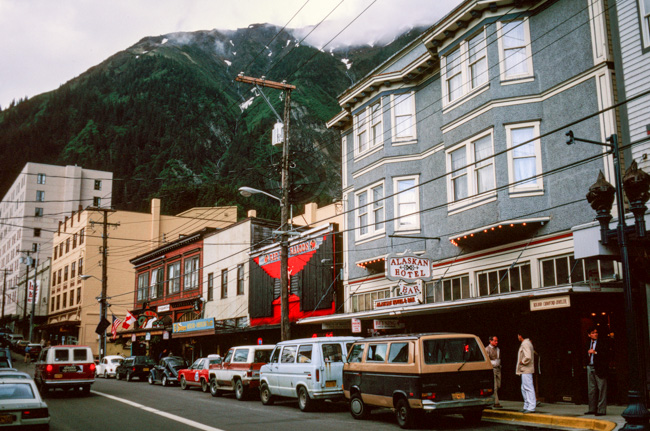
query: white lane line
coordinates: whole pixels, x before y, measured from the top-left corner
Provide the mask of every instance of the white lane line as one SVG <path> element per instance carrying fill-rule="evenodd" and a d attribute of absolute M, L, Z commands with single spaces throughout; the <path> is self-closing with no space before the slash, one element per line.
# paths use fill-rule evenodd
<path fill-rule="evenodd" d="M 179 416 L 162 411 L 114 396 L 92 390 L 91 393 L 95 394 L 129 405 L 151 413 L 156 414 L 189 426 L 206 431 L 223 431 L 223 430 L 199 423 Z"/>

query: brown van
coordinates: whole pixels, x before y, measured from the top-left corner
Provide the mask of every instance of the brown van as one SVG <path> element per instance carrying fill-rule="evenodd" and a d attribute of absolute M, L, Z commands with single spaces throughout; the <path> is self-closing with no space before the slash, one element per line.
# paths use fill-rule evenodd
<path fill-rule="evenodd" d="M 436 412 L 446 414 L 460 413 L 470 422 L 480 422 L 483 409 L 493 405 L 493 373 L 491 364 L 479 338 L 473 334 L 430 333 L 423 334 L 388 336 L 368 338 L 357 341 L 351 348 L 343 372 L 344 396 L 349 399 L 351 415 L 356 419 L 365 419 L 373 407 L 391 408 L 395 410 L 398 424 L 403 428 L 411 428 L 423 412 Z"/>

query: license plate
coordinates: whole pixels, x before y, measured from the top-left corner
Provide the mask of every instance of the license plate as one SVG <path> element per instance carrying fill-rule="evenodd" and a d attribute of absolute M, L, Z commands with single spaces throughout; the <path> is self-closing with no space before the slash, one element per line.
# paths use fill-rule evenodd
<path fill-rule="evenodd" d="M 463 392 L 459 392 L 457 393 L 452 393 L 452 400 L 461 400 L 465 399 L 465 393 Z"/>
<path fill-rule="evenodd" d="M 60 371 L 63 373 L 75 373 L 80 371 L 79 367 L 72 365 L 68 365 L 70 366 L 64 366 L 60 368 Z"/>
<path fill-rule="evenodd" d="M 63 374 L 55 374 L 54 377 L 55 379 L 62 378 L 63 378 Z"/>
<path fill-rule="evenodd" d="M 3 414 L 5 415 L 0 415 L 0 424 L 11 424 L 15 421 L 16 417 L 14 415 L 8 414 Z"/>
<path fill-rule="evenodd" d="M 145 372 L 151 370 L 148 368 L 143 368 L 144 373 Z"/>
<path fill-rule="evenodd" d="M 329 387 L 336 387 L 336 381 L 332 380 L 328 381 L 326 381 L 326 385 L 324 386 Z"/>

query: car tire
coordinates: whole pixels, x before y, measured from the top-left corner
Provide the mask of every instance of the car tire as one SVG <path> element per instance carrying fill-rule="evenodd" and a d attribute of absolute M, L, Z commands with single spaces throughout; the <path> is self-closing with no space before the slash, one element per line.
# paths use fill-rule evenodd
<path fill-rule="evenodd" d="M 367 419 L 370 413 L 370 409 L 363 401 L 360 392 L 356 392 L 351 396 L 349 404 L 350 412 L 353 418 L 359 420 Z"/>
<path fill-rule="evenodd" d="M 246 399 L 247 393 L 246 389 L 241 379 L 237 379 L 234 384 L 234 389 L 235 395 L 237 400 L 242 401 Z"/>
<path fill-rule="evenodd" d="M 208 382 L 205 379 L 201 379 L 201 391 L 205 393 L 209 391 L 209 386 Z"/>
<path fill-rule="evenodd" d="M 155 381 L 154 383 L 153 375 L 150 373 L 148 376 L 148 382 L 150 385 L 154 385 Z"/>
<path fill-rule="evenodd" d="M 119 372 L 116 371 L 116 375 L 114 376 L 116 376 L 116 380 L 121 380 L 121 376 Z"/>
<path fill-rule="evenodd" d="M 308 390 L 303 386 L 298 387 L 298 401 L 299 407 L 302 412 L 309 412 L 313 410 L 315 403 L 310 397 Z"/>
<path fill-rule="evenodd" d="M 400 427 L 404 429 L 409 429 L 413 428 L 417 420 L 418 414 L 416 414 L 420 411 L 416 411 L 411 408 L 408 402 L 405 398 L 399 398 L 395 406 L 395 411 L 397 422 Z"/>
<path fill-rule="evenodd" d="M 218 388 L 217 383 L 215 378 L 211 378 L 209 383 L 209 387 L 210 393 L 213 397 L 219 397 L 221 394 Z"/>
<path fill-rule="evenodd" d="M 127 382 L 131 382 L 132 381 L 132 377 L 130 372 L 127 372 L 126 375 L 125 379 Z"/>
<path fill-rule="evenodd" d="M 481 410 L 473 410 L 466 412 L 462 413 L 462 415 L 465 420 L 468 424 L 475 425 L 479 424 L 481 422 L 482 418 L 483 411 Z"/>
<path fill-rule="evenodd" d="M 187 384 L 186 380 L 184 376 L 181 376 L 180 385 L 181 389 L 186 390 L 190 389 L 189 388 L 189 386 Z"/>
<path fill-rule="evenodd" d="M 109 377 L 107 370 L 105 370 L 103 376 L 104 379 L 108 379 Z"/>
<path fill-rule="evenodd" d="M 90 394 L 91 385 L 85 385 L 83 387 L 82 385 L 81 391 L 82 395 L 87 396 L 91 395 Z"/>
<path fill-rule="evenodd" d="M 167 387 L 169 385 L 169 381 L 166 375 L 165 374 L 162 378 L 161 383 L 163 387 Z"/>
<path fill-rule="evenodd" d="M 263 405 L 272 405 L 274 402 L 274 397 L 271 393 L 270 389 L 266 383 L 262 383 L 261 387 L 260 388 L 260 399 Z"/>

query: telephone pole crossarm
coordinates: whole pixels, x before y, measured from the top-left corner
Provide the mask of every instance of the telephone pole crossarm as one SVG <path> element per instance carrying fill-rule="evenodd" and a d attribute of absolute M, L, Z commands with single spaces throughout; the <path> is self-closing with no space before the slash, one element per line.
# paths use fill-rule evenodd
<path fill-rule="evenodd" d="M 295 90 L 296 86 L 284 83 L 266 80 L 261 78 L 257 78 L 239 75 L 235 79 L 236 81 L 255 85 L 282 90 L 288 91 Z"/>

